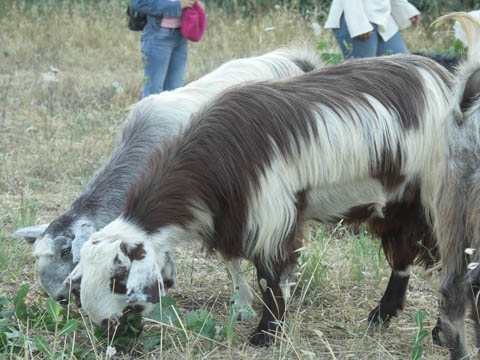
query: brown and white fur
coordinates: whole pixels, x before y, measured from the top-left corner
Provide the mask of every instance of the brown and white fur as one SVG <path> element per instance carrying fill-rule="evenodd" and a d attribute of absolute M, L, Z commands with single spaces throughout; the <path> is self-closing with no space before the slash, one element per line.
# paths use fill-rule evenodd
<path fill-rule="evenodd" d="M 132 185 L 147 168 L 148 159 L 154 149 L 179 131 L 189 120 L 191 114 L 199 109 L 201 105 L 226 88 L 244 82 L 285 78 L 302 74 L 323 65 L 316 53 L 305 46 L 286 47 L 258 56 L 231 60 L 209 73 L 181 88 L 150 96 L 134 105 L 110 156 L 91 178 L 86 186 L 67 211 L 49 224 L 18 229 L 13 236 L 26 238 L 28 242 L 33 243 L 33 254 L 36 259 L 37 272 L 40 283 L 51 297 L 58 301 L 65 301 L 69 299 L 71 290 L 75 292 L 80 290 L 77 286 L 62 286 L 65 280 L 79 261 L 81 248 L 91 235 L 118 217 L 125 207 L 128 191 Z M 238 274 L 234 279 L 234 284 L 241 294 L 236 301 L 241 308 L 251 293 L 242 289 L 248 289 L 242 275 Z M 173 257 L 168 257 L 170 266 L 162 268 L 166 287 L 175 283 L 175 270 Z M 247 314 L 243 311 L 238 314 L 242 320 Z M 236 268 L 233 264 L 230 271 L 235 272 Z"/>
<path fill-rule="evenodd" d="M 92 237 L 82 250 L 80 264 L 72 273 L 72 279 L 81 278 L 81 295 L 83 306 L 97 324 L 104 321 L 110 303 L 104 300 L 112 297 L 112 281 L 116 276 L 115 267 L 129 268 L 135 261 L 145 261 L 151 248 L 157 258 L 143 274 L 122 271 L 118 281 L 127 286 L 111 300 L 119 307 L 110 316 L 121 318 L 126 308 L 158 300 L 161 287 L 159 282 L 163 254 L 187 242 L 197 241 L 229 260 L 248 259 L 255 265 L 264 305 L 262 318 L 250 341 L 256 345 L 271 344 L 278 321 L 283 320 L 288 286 L 284 286 L 296 264 L 301 243 L 299 234 L 305 221 L 315 220 L 325 223 L 368 221 L 372 230 L 379 235 L 393 271 L 385 296 L 369 317 L 387 319 L 402 308 L 411 265 L 416 261 L 430 263 L 427 249 L 435 247 L 430 222 L 437 163 L 442 156 L 443 129 L 439 115 L 447 110 L 450 96 L 450 74 L 433 61 L 419 56 L 404 55 L 381 58 L 359 59 L 325 68 L 291 79 L 250 84 L 226 91 L 194 116 L 185 131 L 163 148 L 151 159 L 148 170 L 132 188 L 123 214 Z M 96 269 L 89 274 L 81 269 Z M 128 287 L 129 280 L 137 285 Z"/>
<path fill-rule="evenodd" d="M 440 288 L 441 299 L 440 304 L 440 319 L 451 359 L 461 359 L 467 356 L 465 345 L 464 324 L 465 306 L 470 301 L 476 334 L 476 346 L 480 347 L 480 323 L 478 301 L 478 295 L 480 288 L 480 267 L 478 267 L 480 246 L 480 22 L 466 13 L 453 13 L 440 18 L 440 22 L 450 19 L 458 20 L 462 25 L 469 41 L 468 58 L 457 68 L 453 99 L 453 103 L 446 120 L 446 142 L 447 154 L 440 166 L 442 172 L 436 202 L 436 229 L 442 261 L 442 278 Z M 469 262 L 474 262 L 468 271 L 467 266 Z"/>

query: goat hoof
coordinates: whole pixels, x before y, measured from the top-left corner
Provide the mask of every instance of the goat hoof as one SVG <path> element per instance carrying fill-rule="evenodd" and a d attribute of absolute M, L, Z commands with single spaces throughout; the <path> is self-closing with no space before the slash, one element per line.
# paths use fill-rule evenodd
<path fill-rule="evenodd" d="M 249 340 L 250 344 L 254 345 L 255 346 L 268 346 L 274 343 L 274 339 L 273 335 L 270 334 L 265 332 L 255 332 L 255 333 L 251 335 Z"/>
<path fill-rule="evenodd" d="M 392 315 L 386 312 L 381 311 L 380 305 L 379 305 L 373 309 L 370 313 L 368 317 L 368 321 L 370 325 L 374 328 L 381 328 L 379 327 L 385 328 L 389 326 Z"/>
<path fill-rule="evenodd" d="M 254 311 L 246 311 L 242 310 L 238 312 L 236 319 L 237 321 L 246 322 L 251 320 L 255 318 L 256 315 Z"/>
<path fill-rule="evenodd" d="M 432 333 L 432 340 L 435 345 L 442 347 L 446 347 L 446 345 L 444 341 L 443 342 L 444 337 L 442 328 L 437 322 L 437 325 L 433 328 Z"/>

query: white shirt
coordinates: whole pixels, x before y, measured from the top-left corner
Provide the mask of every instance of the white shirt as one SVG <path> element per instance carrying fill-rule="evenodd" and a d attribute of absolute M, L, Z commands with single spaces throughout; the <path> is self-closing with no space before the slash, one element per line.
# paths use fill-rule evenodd
<path fill-rule="evenodd" d="M 326 23 L 324 28 L 339 28 L 342 14 L 344 14 L 346 23 L 351 37 L 355 37 L 373 30 L 372 23 L 376 24 L 378 32 L 384 41 L 388 41 L 398 30 L 406 28 L 411 25 L 410 18 L 421 13 L 415 7 L 406 0 L 333 0 L 330 9 Z"/>

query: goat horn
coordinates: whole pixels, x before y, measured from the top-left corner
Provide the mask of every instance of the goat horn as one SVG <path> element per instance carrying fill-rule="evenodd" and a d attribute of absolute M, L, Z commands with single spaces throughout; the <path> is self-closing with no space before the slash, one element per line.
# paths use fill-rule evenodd
<path fill-rule="evenodd" d="M 473 248 L 467 248 L 466 247 L 465 252 L 467 255 L 472 255 L 475 251 L 475 249 Z"/>
<path fill-rule="evenodd" d="M 469 49 L 469 54 L 473 54 L 473 48 L 480 45 L 480 22 L 476 18 L 469 14 L 465 12 L 454 12 L 442 16 L 433 22 L 432 25 L 438 26 L 444 23 L 449 20 L 455 20 L 459 22 L 464 30 L 466 35 Z"/>
<path fill-rule="evenodd" d="M 473 270 L 478 267 L 479 264 L 480 266 L 480 263 L 476 262 L 471 262 L 473 263 L 469 263 L 467 267 L 468 267 L 469 270 Z"/>

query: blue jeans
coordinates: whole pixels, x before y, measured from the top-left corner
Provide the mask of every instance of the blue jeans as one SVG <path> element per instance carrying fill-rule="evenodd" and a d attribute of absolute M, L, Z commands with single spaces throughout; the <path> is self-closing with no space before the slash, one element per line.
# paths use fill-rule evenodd
<path fill-rule="evenodd" d="M 338 44 L 341 49 L 344 60 L 352 57 L 357 58 L 371 57 L 404 53 L 408 53 L 408 50 L 399 31 L 388 40 L 385 42 L 378 33 L 376 24 L 372 24 L 373 30 L 370 38 L 366 40 L 362 40 L 357 37 L 351 39 L 346 22 L 343 14 L 340 23 L 340 28 L 332 30 Z"/>
<path fill-rule="evenodd" d="M 144 67 L 144 72 L 146 80 L 143 91 L 142 99 L 152 94 L 160 93 L 165 90 L 172 90 L 182 86 L 183 84 L 188 52 L 188 40 L 181 35 L 179 29 L 160 28 L 162 29 L 155 31 L 143 32 L 141 41 L 142 59 Z"/>

